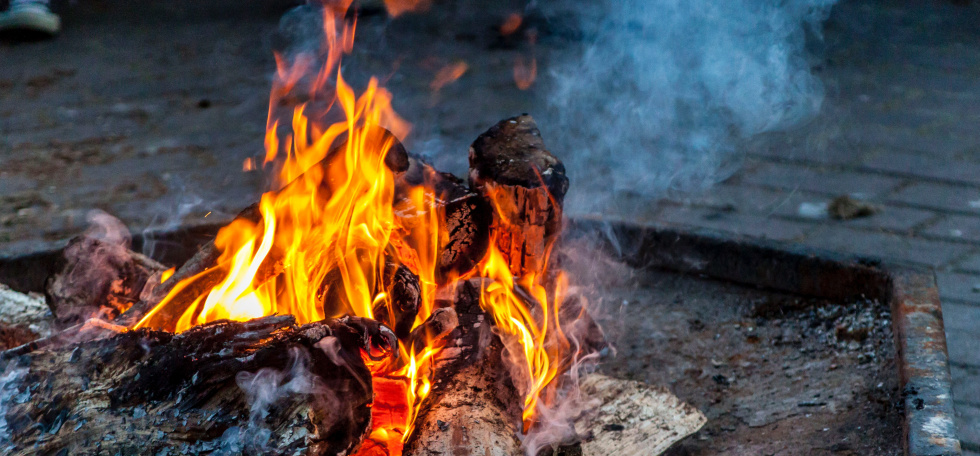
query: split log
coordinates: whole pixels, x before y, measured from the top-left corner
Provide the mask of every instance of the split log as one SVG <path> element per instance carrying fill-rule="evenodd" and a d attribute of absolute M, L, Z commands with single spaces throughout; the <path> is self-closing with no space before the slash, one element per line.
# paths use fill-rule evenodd
<path fill-rule="evenodd" d="M 430 211 L 436 211 L 445 232 L 439 236 L 438 254 L 436 260 L 436 281 L 440 286 L 449 283 L 471 271 L 484 256 L 489 245 L 492 219 L 492 209 L 482 196 L 470 190 L 461 179 L 449 173 L 439 172 L 421 157 L 408 155 L 409 167 L 405 172 L 396 175 L 395 214 L 404 230 L 409 231 L 429 218 Z M 425 202 L 425 207 L 417 207 L 412 198 L 412 192 L 420 188 L 430 189 L 435 196 L 434 200 Z M 401 258 L 411 257 L 416 246 L 410 246 L 406 249 L 399 245 L 400 239 L 396 237 L 393 242 Z M 426 237 L 426 233 L 416 233 L 416 237 Z"/>
<path fill-rule="evenodd" d="M 212 454 L 216 451 L 255 454 L 348 454 L 357 447 L 370 428 L 371 376 L 361 356 L 363 352 L 379 359 L 395 356 L 397 343 L 391 331 L 372 320 L 348 318 L 295 326 L 292 316 L 275 316 L 242 323 L 223 321 L 200 326 L 179 334 L 145 329 L 128 331 L 74 345 L 40 350 L 4 362 L 6 383 L 2 397 L 9 398 L 3 413 L 8 434 L 2 444 L 6 454 Z"/>
<path fill-rule="evenodd" d="M 393 329 L 397 337 L 401 340 L 405 340 L 410 334 L 421 304 L 422 294 L 418 277 L 410 271 L 407 267 L 391 263 L 387 263 L 385 267 L 383 281 L 385 291 L 389 298 L 380 302 L 373 310 L 374 317 Z"/>
<path fill-rule="evenodd" d="M 525 114 L 502 121 L 478 137 L 471 147 L 469 153 L 470 170 L 469 177 L 470 186 L 486 197 L 494 208 L 493 232 L 496 240 L 496 245 L 507 260 L 515 276 L 544 270 L 548 249 L 559 233 L 562 225 L 562 204 L 568 185 L 563 164 L 546 149 L 537 126 L 531 116 Z"/>
<path fill-rule="evenodd" d="M 0 350 L 5 350 L 25 344 L 52 335 L 54 318 L 44 300 L 37 295 L 26 295 L 13 290 L 0 283 Z"/>
<path fill-rule="evenodd" d="M 460 325 L 446 338 L 448 342 L 436 359 L 434 380 L 431 394 L 420 406 L 414 429 L 404 448 L 405 456 L 470 454 L 484 456 L 516 456 L 522 454 L 521 443 L 518 437 L 521 427 L 521 399 L 507 372 L 502 360 L 503 344 L 490 328 L 491 317 L 482 311 L 479 302 L 479 281 L 462 282 L 457 291 L 455 307 Z"/>
<path fill-rule="evenodd" d="M 707 418 L 697 409 L 681 400 L 664 387 L 649 385 L 641 382 L 616 379 L 593 373 L 583 380 L 581 386 L 583 395 L 592 399 L 595 405 L 574 422 L 575 430 L 583 438 L 581 455 L 586 456 L 599 456 L 613 454 L 640 454 L 659 455 L 675 443 L 696 432 L 707 422 Z"/>
<path fill-rule="evenodd" d="M 143 255 L 129 250 L 123 245 L 101 240 L 83 235 L 72 239 L 61 252 L 56 263 L 54 274 L 47 279 L 45 290 L 46 300 L 58 322 L 62 327 L 73 325 L 90 318 L 113 319 L 139 301 L 145 285 L 155 276 L 159 281 L 159 275 L 166 267 Z"/>

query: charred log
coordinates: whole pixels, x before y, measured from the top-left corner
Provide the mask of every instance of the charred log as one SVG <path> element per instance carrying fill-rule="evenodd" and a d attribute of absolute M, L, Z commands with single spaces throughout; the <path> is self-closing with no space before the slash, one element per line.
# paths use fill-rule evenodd
<path fill-rule="evenodd" d="M 24 398 L 9 403 L 4 416 L 10 436 L 4 444 L 8 454 L 158 454 L 162 450 L 184 454 L 210 454 L 217 450 L 267 454 L 346 454 L 358 446 L 370 428 L 371 376 L 361 357 L 362 351 L 382 358 L 396 353 L 394 335 L 374 321 L 352 318 L 296 326 L 291 316 L 263 318 L 244 323 L 216 322 L 177 334 L 145 329 L 124 332 L 78 344 L 41 350 L 5 361 L 4 370 L 13 379 L 4 391 Z"/>
<path fill-rule="evenodd" d="M 518 434 L 521 429 L 521 400 L 504 367 L 502 358 L 503 344 L 490 328 L 490 316 L 483 312 L 479 303 L 479 284 L 465 281 L 458 289 L 455 306 L 459 324 L 447 338 L 447 342 L 435 364 L 435 374 L 432 392 L 420 407 L 413 432 L 405 445 L 404 454 L 408 456 L 460 454 L 511 456 L 522 454 Z"/>
<path fill-rule="evenodd" d="M 80 236 L 71 240 L 61 253 L 57 261 L 54 274 L 48 278 L 45 290 L 46 300 L 60 326 L 69 326 L 90 318 L 113 319 L 139 301 L 141 292 L 153 276 L 159 281 L 159 275 L 166 267 L 141 254 L 128 250 L 125 246 L 85 236 Z"/>
<path fill-rule="evenodd" d="M 389 263 L 385 267 L 383 281 L 385 291 L 389 298 L 380 302 L 373 310 L 373 316 L 392 328 L 399 339 L 404 340 L 409 336 L 421 304 L 421 288 L 418 277 L 406 267 Z"/>
<path fill-rule="evenodd" d="M 484 256 L 489 245 L 492 209 L 482 197 L 468 188 L 462 180 L 451 174 L 438 171 L 420 157 L 408 155 L 409 167 L 405 172 L 396 175 L 395 211 L 401 225 L 410 230 L 428 218 L 430 211 L 435 211 L 445 230 L 445 236 L 440 237 L 436 262 L 436 282 L 443 285 L 461 277 L 473 269 Z M 425 207 L 418 207 L 412 196 L 412 192 L 421 188 L 429 189 L 435 196 L 434 201 L 425 201 Z"/>
<path fill-rule="evenodd" d="M 523 276 L 527 271 L 543 271 L 548 248 L 560 232 L 562 221 L 562 204 L 568 185 L 563 164 L 546 149 L 534 120 L 528 114 L 502 121 L 478 137 L 471 147 L 469 154 L 470 167 L 469 176 L 470 186 L 490 201 L 494 209 L 493 231 L 497 246 L 508 262 L 515 276 Z"/>

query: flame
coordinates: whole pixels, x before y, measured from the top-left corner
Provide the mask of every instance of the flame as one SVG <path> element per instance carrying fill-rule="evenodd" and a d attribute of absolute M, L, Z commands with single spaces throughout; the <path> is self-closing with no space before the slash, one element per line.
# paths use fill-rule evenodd
<path fill-rule="evenodd" d="M 465 74 L 469 67 L 465 62 L 456 62 L 443 67 L 437 72 L 435 77 L 430 84 L 430 88 L 434 91 L 438 91 L 443 87 L 455 81 Z"/>
<path fill-rule="evenodd" d="M 176 269 L 175 267 L 172 267 L 162 272 L 160 278 L 160 283 L 164 282 L 171 277 L 175 273 Z"/>
<path fill-rule="evenodd" d="M 499 31 L 501 35 L 506 36 L 511 34 L 517 31 L 520 27 L 523 21 L 522 16 L 517 13 L 511 13 L 499 27 Z"/>
<path fill-rule="evenodd" d="M 384 0 L 385 5 L 389 15 L 392 17 L 396 17 L 406 12 L 421 11 L 428 9 L 431 3 L 431 0 Z"/>
<path fill-rule="evenodd" d="M 481 275 L 494 280 L 481 288 L 481 307 L 492 316 L 497 327 L 506 334 L 515 338 L 521 350 L 520 357 L 524 364 L 520 368 L 523 378 L 514 378 L 515 384 L 523 379 L 523 385 L 517 385 L 524 396 L 523 420 L 525 433 L 533 423 L 536 408 L 542 400 L 550 400 L 552 382 L 563 369 L 565 360 L 572 352 L 571 344 L 560 327 L 558 315 L 567 290 L 567 277 L 560 271 L 555 278 L 549 281 L 545 271 L 533 271 L 515 279 L 508 263 L 493 241 L 490 251 L 479 267 Z"/>
<path fill-rule="evenodd" d="M 430 184 L 436 176 L 426 175 L 423 184 L 396 196 L 396 174 L 385 164 L 396 138 L 404 138 L 412 127 L 393 111 L 391 94 L 372 77 L 359 97 L 341 74 L 341 57 L 352 50 L 357 20 L 345 18 L 352 0 L 345 0 L 323 7 L 324 45 L 320 55 L 289 58 L 276 54 L 277 71 L 271 92 L 262 169 L 272 173 L 275 190 L 264 193 L 252 216 L 241 216 L 219 231 L 214 243 L 220 253 L 215 267 L 179 282 L 153 310 L 134 326 L 183 331 L 195 326 L 223 319 L 242 321 L 277 314 L 291 314 L 302 324 L 350 314 L 389 321 L 394 315 L 374 315 L 375 309 L 394 309 L 384 283 L 385 268 L 391 263 L 406 266 L 419 278 L 422 300 L 414 325 L 421 325 L 434 311 L 438 286 L 458 278 L 438 276 L 439 246 L 446 244 L 449 234 L 442 223 L 445 198 Z M 523 365 L 522 385 L 525 432 L 533 422 L 537 406 L 551 400 L 552 385 L 570 348 L 556 317 L 565 292 L 564 276 L 550 279 L 543 267 L 515 279 L 501 253 L 493 246 L 477 268 L 481 275 L 494 280 L 481 290 L 481 303 L 500 329 L 519 344 Z M 442 348 L 439 341 L 422 340 L 422 346 L 400 346 L 398 360 L 379 362 L 365 356 L 377 395 L 372 408 L 373 429 L 361 454 L 400 455 L 403 442 L 409 437 L 420 405 L 432 390 L 433 363 Z M 446 68 L 432 85 L 435 90 L 465 73 L 467 64 L 461 62 Z M 409 0 L 387 0 L 389 10 L 393 16 L 425 2 Z M 532 60 L 529 72 L 515 72 L 515 79 L 533 81 L 537 64 Z M 259 167 L 253 160 L 243 167 Z"/>
<path fill-rule="evenodd" d="M 518 55 L 515 59 L 513 74 L 515 83 L 520 90 L 526 90 L 530 88 L 535 81 L 537 74 L 537 60 L 533 57 L 528 58 Z"/>

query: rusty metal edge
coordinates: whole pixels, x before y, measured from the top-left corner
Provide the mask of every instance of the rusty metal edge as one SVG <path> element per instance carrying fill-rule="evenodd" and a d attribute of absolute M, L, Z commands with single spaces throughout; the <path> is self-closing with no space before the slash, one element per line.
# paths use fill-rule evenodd
<path fill-rule="evenodd" d="M 928 270 L 886 264 L 877 258 L 853 256 L 751 238 L 739 237 L 702 229 L 684 229 L 591 218 L 576 218 L 568 221 L 565 236 L 569 238 L 588 238 L 635 267 L 663 269 L 767 289 L 834 300 L 875 299 L 890 302 L 898 357 L 898 369 L 902 388 L 904 447 L 906 456 L 956 456 L 962 453 L 955 429 L 950 377 L 941 307 L 934 273 Z M 0 281 L 21 292 L 42 291 L 50 266 L 58 251 L 52 250 L 11 257 L 0 257 Z M 133 236 L 133 247 L 138 250 L 150 239 L 169 247 L 163 255 L 175 262 L 188 258 L 220 228 L 220 223 Z"/>
<path fill-rule="evenodd" d="M 903 411 L 903 445 L 906 456 L 958 456 L 962 450 L 956 435 L 949 366 L 941 306 L 935 276 L 932 270 L 887 264 L 878 258 L 854 256 L 745 237 L 739 237 L 701 229 L 681 230 L 665 226 L 643 225 L 597 219 L 569 220 L 567 232 L 570 237 L 590 237 L 635 267 L 663 269 L 800 295 L 836 300 L 875 299 L 890 303 L 897 353 Z"/>

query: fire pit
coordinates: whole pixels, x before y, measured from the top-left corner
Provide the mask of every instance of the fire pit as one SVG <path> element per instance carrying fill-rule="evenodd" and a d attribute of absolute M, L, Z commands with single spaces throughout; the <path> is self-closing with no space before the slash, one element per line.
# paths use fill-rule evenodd
<path fill-rule="evenodd" d="M 657 454 L 703 427 L 707 411 L 708 428 L 670 451 L 682 454 L 790 453 L 816 447 L 859 454 L 899 452 L 904 431 L 908 455 L 957 452 L 949 406 L 948 378 L 939 306 L 927 276 L 864 262 L 835 261 L 742 242 L 599 222 L 565 223 L 563 201 L 569 185 L 562 162 L 546 148 L 534 120 L 526 114 L 503 120 L 475 139 L 470 149 L 467 181 L 442 172 L 401 145 L 409 127 L 392 109 L 391 96 L 373 77 L 359 96 L 340 74 L 340 59 L 352 47 L 355 23 L 343 1 L 322 7 L 323 47 L 318 54 L 280 54 L 270 104 L 264 156 L 245 160 L 244 168 L 265 170 L 271 189 L 228 224 L 130 239 L 127 232 L 106 219 L 98 232 L 72 239 L 64 249 L 0 261 L 0 281 L 22 292 L 43 292 L 50 312 L 21 294 L 4 311 L 0 445 L 12 453 L 288 454 L 385 456 L 422 455 Z M 172 247 L 155 261 L 133 251 L 149 240 Z M 678 398 L 649 384 L 671 386 Z M 808 445 L 787 444 L 803 436 Z"/>
<path fill-rule="evenodd" d="M 823 252 L 788 250 L 783 246 L 721 236 L 708 232 L 691 232 L 598 220 L 574 220 L 566 230 L 567 243 L 583 243 L 629 264 L 611 272 L 628 275 L 602 288 L 607 300 L 600 321 L 606 324 L 618 353 L 601 361 L 601 372 L 665 386 L 706 413 L 709 421 L 702 431 L 677 445 L 667 454 L 808 454 L 812 449 L 823 448 L 843 454 L 901 454 L 910 455 L 959 454 L 952 419 L 948 369 L 937 290 L 931 272 L 885 265 L 873 259 L 843 257 Z M 22 291 L 43 291 L 45 278 L 56 270 L 59 250 L 0 260 L 0 281 Z M 149 235 L 172 259 L 188 260 L 219 226 L 201 226 Z M 609 422 L 603 427 L 614 436 L 622 430 L 619 423 Z M 148 239 L 137 235 L 133 247 L 138 249 Z"/>

